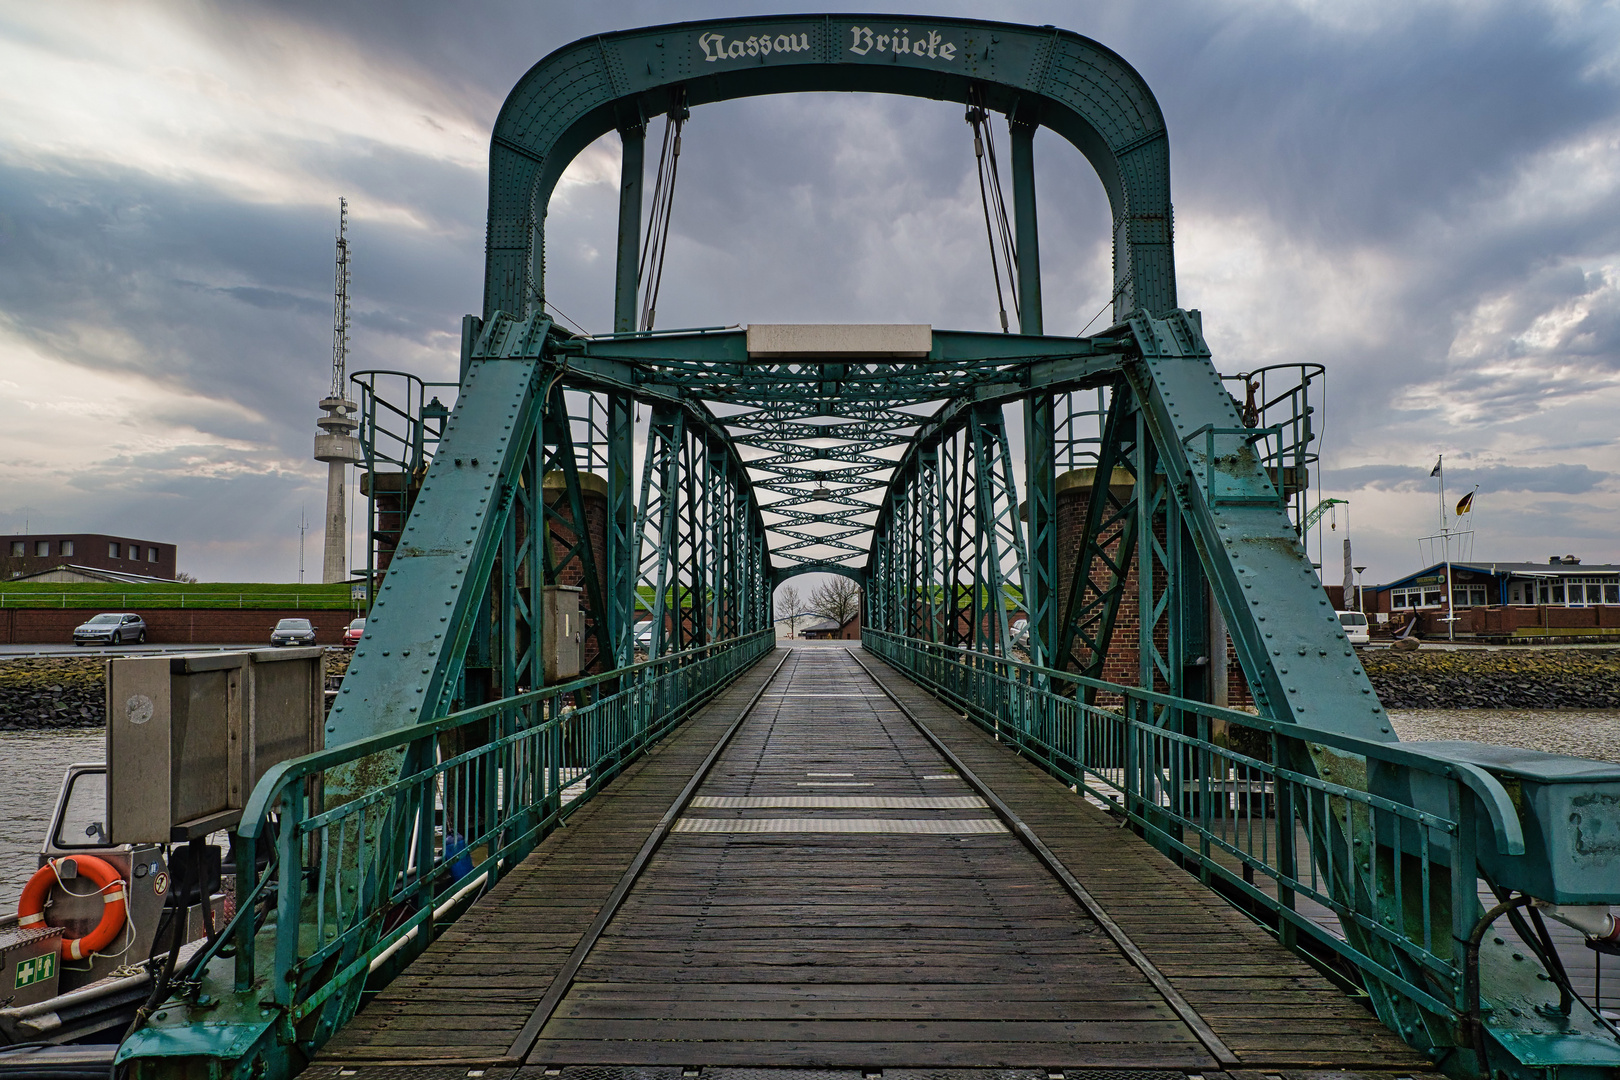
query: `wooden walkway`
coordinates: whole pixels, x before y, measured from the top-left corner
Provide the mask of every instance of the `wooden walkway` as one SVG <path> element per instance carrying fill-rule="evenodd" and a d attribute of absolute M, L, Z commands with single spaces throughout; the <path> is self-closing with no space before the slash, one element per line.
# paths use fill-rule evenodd
<path fill-rule="evenodd" d="M 306 1076 L 423 1079 L 515 1076 L 675 1078 L 700 1066 L 716 1077 L 750 1067 L 838 1070 L 852 1077 L 882 1069 L 1001 1069 L 1004 1080 L 1044 1080 L 1053 1070 L 1130 1069 L 1142 1077 L 1299 1076 L 1302 1070 L 1395 1078 L 1429 1071 L 1422 1058 L 1273 939 L 1117 823 L 859 650 L 823 647 L 771 655 L 571 818 L 329 1043 Z M 691 777 L 746 710 L 706 777 L 693 787 Z M 669 827 L 656 848 L 646 843 L 662 818 Z"/>

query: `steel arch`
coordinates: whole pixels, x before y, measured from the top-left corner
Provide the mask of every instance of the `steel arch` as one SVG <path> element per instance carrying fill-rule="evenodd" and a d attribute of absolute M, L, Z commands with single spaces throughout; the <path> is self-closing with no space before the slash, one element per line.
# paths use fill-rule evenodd
<path fill-rule="evenodd" d="M 1167 138 L 1163 116 L 1149 87 L 1128 63 L 1105 46 L 1067 30 L 974 20 L 864 14 L 766 17 L 675 24 L 597 36 L 563 47 L 541 60 L 522 77 L 499 111 L 491 144 L 484 317 L 499 311 L 520 313 L 544 298 L 544 221 L 552 192 L 571 159 L 603 133 L 638 127 L 673 107 L 677 88 L 686 107 L 757 95 L 814 91 L 857 91 L 899 94 L 961 103 L 978 91 L 985 106 L 1061 134 L 1092 163 L 1108 195 L 1113 217 L 1115 320 L 1136 309 L 1165 313 L 1176 306 Z"/>

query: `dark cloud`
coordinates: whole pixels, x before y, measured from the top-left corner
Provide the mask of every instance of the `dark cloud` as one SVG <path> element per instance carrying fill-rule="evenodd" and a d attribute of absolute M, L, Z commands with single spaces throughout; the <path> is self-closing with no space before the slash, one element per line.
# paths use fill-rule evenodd
<path fill-rule="evenodd" d="M 1367 464 L 1462 450 L 1520 465 L 1456 465 L 1447 482 L 1503 492 L 1585 495 L 1614 514 L 1613 476 L 1601 468 L 1617 437 L 1590 402 L 1620 377 L 1620 185 L 1612 145 L 1620 114 L 1613 76 L 1620 17 L 1606 7 L 1510 3 L 1328 7 L 1180 1 L 1080 9 L 1068 4 L 1014 3 L 995 12 L 1008 20 L 1058 24 L 1099 39 L 1132 62 L 1155 90 L 1170 126 L 1184 303 L 1201 306 L 1225 371 L 1290 359 L 1328 364 L 1323 478 L 1336 489 L 1405 496 L 1426 491 L 1427 464 Z M 299 503 L 319 507 L 324 473 L 309 458 L 314 407 L 329 380 L 333 232 L 338 194 L 353 200 L 355 346 L 350 366 L 453 373 L 460 316 L 481 306 L 486 180 L 480 168 L 384 135 L 320 138 L 314 116 L 310 134 L 243 130 L 237 151 L 305 185 L 283 199 L 244 195 L 227 183 L 133 162 L 37 161 L 0 143 L 0 327 L 83 372 L 142 379 L 168 396 L 145 407 L 173 438 L 108 450 L 101 469 L 58 484 L 64 527 L 101 514 L 189 530 L 198 551 L 239 577 L 272 557 L 284 578 Z M 856 95 L 813 95 L 721 103 L 697 111 L 688 125 L 659 316 L 660 326 L 769 321 L 913 321 L 988 330 L 998 319 L 960 105 Z M 278 46 L 359 58 L 336 76 L 417 86 L 409 122 L 439 138 L 457 124 L 486 132 L 511 85 L 542 55 L 581 36 L 671 20 L 669 5 L 398 2 L 387 7 L 283 0 L 186 9 L 206 40 L 255 41 L 270 22 L 291 29 Z M 1102 307 L 1109 293 L 1109 211 L 1097 179 L 1074 148 L 1045 133 L 1036 146 L 1048 330 L 1074 334 Z M 563 185 L 548 222 L 548 299 L 591 330 L 609 325 L 617 196 L 611 184 Z M 1567 536 L 1601 535 L 1588 518 L 1558 509 L 1538 522 Z M 685 19 L 751 13 L 753 5 L 709 2 L 680 8 Z M 940 14 L 983 15 L 966 2 L 935 4 Z M 1227 237 L 1256 251 L 1222 262 Z"/>

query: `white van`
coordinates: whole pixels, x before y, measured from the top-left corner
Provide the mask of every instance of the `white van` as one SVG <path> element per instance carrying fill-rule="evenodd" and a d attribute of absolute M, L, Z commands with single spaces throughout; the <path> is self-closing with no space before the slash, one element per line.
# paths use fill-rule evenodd
<path fill-rule="evenodd" d="M 1352 645 L 1367 645 L 1370 639 L 1367 616 L 1363 612 L 1353 611 L 1338 611 L 1337 614 L 1347 638 Z"/>

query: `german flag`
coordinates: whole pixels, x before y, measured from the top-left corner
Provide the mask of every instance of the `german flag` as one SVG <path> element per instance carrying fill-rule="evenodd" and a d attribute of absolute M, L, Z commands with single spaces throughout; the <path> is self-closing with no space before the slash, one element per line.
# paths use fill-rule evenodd
<path fill-rule="evenodd" d="M 1475 492 L 1471 491 L 1456 503 L 1456 516 L 1461 516 L 1470 513 Z"/>

